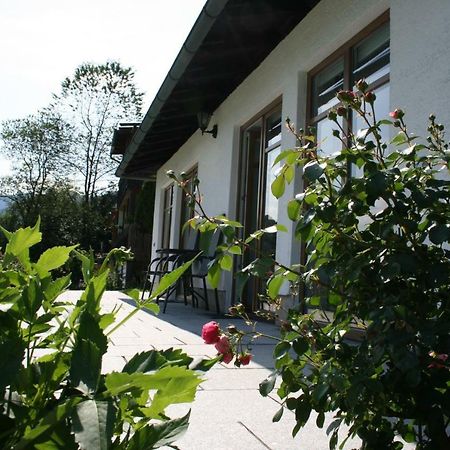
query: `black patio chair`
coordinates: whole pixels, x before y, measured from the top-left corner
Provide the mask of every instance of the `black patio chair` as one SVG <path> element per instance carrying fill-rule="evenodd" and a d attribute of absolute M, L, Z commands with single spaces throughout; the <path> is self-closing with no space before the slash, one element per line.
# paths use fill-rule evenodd
<path fill-rule="evenodd" d="M 193 263 L 189 274 L 190 280 L 189 290 L 192 297 L 192 301 L 193 307 L 198 307 L 198 303 L 199 299 L 205 302 L 205 308 L 209 311 L 209 302 L 207 284 L 206 279 L 207 279 L 209 263 L 214 259 L 221 236 L 220 230 L 216 230 L 210 234 L 207 239 L 207 244 L 203 252 Z M 216 311 L 219 315 L 220 311 L 218 293 L 217 288 L 214 288 L 214 292 Z M 202 286 L 199 290 L 195 285 L 194 280 L 201 280 Z"/>
<path fill-rule="evenodd" d="M 175 249 L 169 248 L 155 250 L 158 256 L 153 259 L 148 266 L 145 277 L 144 284 L 142 290 L 141 299 L 144 299 L 147 291 L 150 295 L 154 288 L 159 282 L 164 275 L 168 274 L 188 260 L 198 254 L 197 244 L 198 236 L 195 231 L 189 228 L 190 233 L 187 240 L 187 248 L 181 249 Z M 159 303 L 164 296 L 164 303 L 163 312 L 166 311 L 168 300 L 171 295 L 178 290 L 181 284 L 184 300 L 184 304 L 188 305 L 187 298 L 190 282 L 190 275 L 188 272 L 175 283 L 167 289 L 165 293 L 158 296 L 155 300 Z"/>

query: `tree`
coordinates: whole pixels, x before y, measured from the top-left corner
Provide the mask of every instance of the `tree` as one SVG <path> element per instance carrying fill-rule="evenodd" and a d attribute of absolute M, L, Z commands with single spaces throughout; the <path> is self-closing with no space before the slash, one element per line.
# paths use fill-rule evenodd
<path fill-rule="evenodd" d="M 99 65 L 88 63 L 80 65 L 72 76 L 65 79 L 61 85 L 61 92 L 54 96 L 53 106 L 59 111 L 74 128 L 71 150 L 67 156 L 66 161 L 73 170 L 82 188 L 85 203 L 90 204 L 97 192 L 101 190 L 116 166 L 116 162 L 110 158 L 109 153 L 114 128 L 120 120 L 135 121 L 140 120 L 143 93 L 138 90 L 134 83 L 134 73 L 131 68 L 122 67 L 119 62 L 107 62 Z"/>
<path fill-rule="evenodd" d="M 64 177 L 67 170 L 61 156 L 67 152 L 69 144 L 70 127 L 53 109 L 46 109 L 22 119 L 9 120 L 3 123 L 0 135 L 3 145 L 0 152 L 13 163 L 11 176 L 3 177 L 0 181 L 1 194 L 10 198 L 15 205 L 15 209 L 21 220 L 22 224 L 35 222 L 41 205 L 41 200 L 47 188 Z"/>

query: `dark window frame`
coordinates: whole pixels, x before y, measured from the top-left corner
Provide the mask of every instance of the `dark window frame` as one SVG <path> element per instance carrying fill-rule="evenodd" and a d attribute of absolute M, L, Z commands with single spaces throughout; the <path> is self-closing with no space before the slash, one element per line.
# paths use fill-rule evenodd
<path fill-rule="evenodd" d="M 162 223 L 161 244 L 161 248 L 166 248 L 170 247 L 170 243 L 172 223 L 173 216 L 174 196 L 174 183 L 172 183 L 164 189 L 163 192 L 163 219 Z M 169 228 L 167 228 L 168 232 L 167 237 L 165 233 L 166 231 L 166 220 L 169 219 Z M 168 216 L 167 218 L 166 212 L 168 212 Z"/>
<path fill-rule="evenodd" d="M 257 199 L 257 209 L 256 218 L 257 224 L 263 223 L 265 206 L 265 195 L 267 187 L 266 179 L 267 163 L 267 157 L 270 152 L 282 145 L 282 138 L 278 141 L 271 145 L 267 145 L 266 140 L 268 133 L 266 120 L 273 114 L 278 111 L 280 112 L 281 128 L 282 126 L 282 96 L 279 96 L 258 113 L 240 127 L 238 177 L 236 204 L 236 216 L 243 225 L 242 233 L 245 235 L 250 231 L 252 232 L 256 230 L 249 230 L 249 210 L 247 207 L 250 195 L 246 190 L 249 173 L 249 163 L 247 150 L 245 148 L 246 141 L 245 136 L 246 131 L 253 125 L 260 121 L 261 124 L 259 156 L 258 179 L 259 186 L 257 194 L 253 194 Z M 257 303 L 256 299 L 250 299 L 251 303 L 246 306 L 250 309 L 256 308 Z M 233 277 L 233 292 L 235 292 L 236 286 L 235 277 Z M 257 242 L 258 248 L 261 242 Z M 235 264 L 236 268 L 240 264 Z M 257 285 L 253 288 L 257 289 Z"/>
<path fill-rule="evenodd" d="M 390 22 L 390 11 L 388 10 L 372 22 L 366 27 L 334 52 L 328 57 L 308 72 L 307 77 L 307 109 L 306 122 L 307 126 L 312 127 L 326 117 L 330 109 L 335 108 L 338 104 L 314 116 L 312 112 L 313 104 L 312 94 L 313 80 L 314 76 L 333 63 L 342 58 L 344 59 L 344 69 L 343 90 L 352 90 L 352 49 L 382 26 Z M 390 72 L 369 85 L 368 89 L 372 90 L 376 89 L 390 82 Z M 343 122 L 345 127 L 351 126 L 351 120 Z"/>
<path fill-rule="evenodd" d="M 179 247 L 184 249 L 183 236 L 183 226 L 186 221 L 194 217 L 194 208 L 189 207 L 187 203 L 187 198 L 185 192 L 180 187 L 181 193 L 181 205 L 180 214 L 179 237 Z M 196 164 L 185 172 L 185 180 L 189 185 L 192 189 L 192 181 L 194 178 L 198 178 L 198 164 Z M 195 194 L 197 188 L 190 192 Z M 186 214 L 188 209 L 189 209 L 189 214 Z"/>
<path fill-rule="evenodd" d="M 344 62 L 343 90 L 353 90 L 353 83 L 358 80 L 352 80 L 353 76 L 352 72 L 353 60 L 352 52 L 355 47 L 380 28 L 390 22 L 390 11 L 388 10 L 372 22 L 324 60 L 308 72 L 307 79 L 306 126 L 313 128 L 322 120 L 326 118 L 330 110 L 338 107 L 340 103 L 337 104 L 320 113 L 313 115 L 313 77 L 337 61 L 342 58 Z M 390 82 L 390 69 L 388 73 L 382 76 L 368 85 L 368 90 L 374 90 Z M 347 133 L 352 130 L 353 118 L 351 117 L 343 122 L 344 131 Z M 300 260 L 302 264 L 306 264 L 306 248 L 302 242 L 301 249 Z M 300 301 L 304 309 L 306 309 L 304 302 L 306 285 L 303 285 Z"/>

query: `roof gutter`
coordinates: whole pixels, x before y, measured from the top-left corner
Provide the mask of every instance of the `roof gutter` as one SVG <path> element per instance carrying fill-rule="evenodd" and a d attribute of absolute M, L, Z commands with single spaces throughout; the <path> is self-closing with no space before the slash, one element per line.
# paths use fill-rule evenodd
<path fill-rule="evenodd" d="M 119 177 L 123 175 L 128 164 L 135 154 L 162 108 L 188 66 L 193 57 L 196 53 L 213 25 L 229 0 L 208 0 L 201 12 L 182 47 L 143 120 L 141 124 L 133 136 L 126 150 L 122 160 L 115 174 Z"/>

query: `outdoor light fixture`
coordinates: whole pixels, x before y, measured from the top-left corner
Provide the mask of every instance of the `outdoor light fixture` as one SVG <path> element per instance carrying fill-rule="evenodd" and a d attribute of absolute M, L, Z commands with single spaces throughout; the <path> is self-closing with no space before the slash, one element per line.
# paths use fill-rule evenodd
<path fill-rule="evenodd" d="M 210 130 L 207 130 L 212 115 L 210 113 L 203 111 L 202 111 L 197 114 L 198 124 L 200 129 L 202 133 L 202 135 L 206 133 L 210 134 L 215 138 L 217 137 L 218 127 L 216 123 Z"/>

